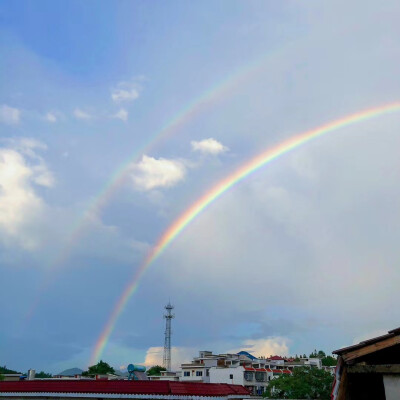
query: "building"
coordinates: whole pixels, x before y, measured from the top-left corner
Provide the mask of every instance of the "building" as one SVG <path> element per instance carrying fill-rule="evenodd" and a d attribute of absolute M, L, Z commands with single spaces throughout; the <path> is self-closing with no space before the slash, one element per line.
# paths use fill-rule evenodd
<path fill-rule="evenodd" d="M 160 375 L 153 375 L 147 376 L 147 379 L 151 380 L 162 381 L 179 381 L 180 379 L 180 372 L 166 371 L 162 371 L 161 370 Z"/>
<path fill-rule="evenodd" d="M 400 328 L 388 331 L 388 334 L 367 340 L 355 345 L 334 351 L 333 353 L 338 355 L 338 360 L 335 375 L 335 379 L 332 394 L 332 400 L 396 400 L 400 399 Z"/>
<path fill-rule="evenodd" d="M 46 380 L 34 381 L 4 382 L 0 382 L 0 399 L 8 400 L 35 399 L 58 400 L 67 398 L 81 400 L 89 398 L 106 400 L 118 398 L 148 400 L 146 399 L 159 400 L 200 400 L 205 397 L 210 400 L 232 400 L 236 399 L 240 400 L 249 397 L 249 392 L 244 388 L 238 385 L 220 384 L 188 383 L 164 381 L 134 381 L 120 380 L 116 381 L 104 380 L 94 380 L 90 381 L 78 380 Z"/>
<path fill-rule="evenodd" d="M 2 374 L 4 381 L 17 381 L 21 380 L 22 377 L 25 377 L 21 374 L 17 373 L 18 374 Z"/>
<path fill-rule="evenodd" d="M 200 351 L 198 357 L 195 357 L 191 363 L 185 363 L 181 365 L 181 372 L 180 381 L 185 382 L 223 383 L 228 384 L 243 385 L 252 395 L 262 395 L 268 385 L 269 381 L 284 373 L 290 374 L 291 372 L 284 368 L 284 359 L 279 357 L 279 365 L 281 368 L 275 368 L 276 363 L 270 363 L 266 358 L 257 358 L 247 352 L 242 351 L 236 354 L 214 354 L 210 351 Z"/>

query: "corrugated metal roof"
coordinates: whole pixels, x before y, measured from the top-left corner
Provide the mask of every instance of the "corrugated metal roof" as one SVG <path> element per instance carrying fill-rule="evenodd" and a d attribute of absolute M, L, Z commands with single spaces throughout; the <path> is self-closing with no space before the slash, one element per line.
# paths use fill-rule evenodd
<path fill-rule="evenodd" d="M 200 383 L 164 381 L 129 381 L 125 380 L 115 381 L 102 380 L 92 381 L 85 381 L 42 380 L 38 381 L 30 381 L 0 382 L 0 393 L 9 392 L 22 392 L 26 393 L 31 392 L 49 392 L 56 393 L 60 392 L 69 393 L 99 393 L 122 394 L 176 395 L 211 396 L 222 396 L 242 394 L 247 396 L 249 393 L 247 389 L 239 385 Z"/>

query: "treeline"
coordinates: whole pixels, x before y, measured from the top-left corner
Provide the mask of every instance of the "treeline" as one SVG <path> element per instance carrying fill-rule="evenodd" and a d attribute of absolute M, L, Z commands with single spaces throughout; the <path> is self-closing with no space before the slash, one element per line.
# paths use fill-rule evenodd
<path fill-rule="evenodd" d="M 0 374 L 16 374 L 21 373 L 10 369 L 9 369 L 5 366 L 0 366 Z"/>
<path fill-rule="evenodd" d="M 19 371 L 17 371 L 9 369 L 5 366 L 1 367 L 0 365 L 0 375 L 9 374 L 23 374 Z M 52 376 L 52 374 L 44 372 L 45 371 L 41 371 L 35 374 L 36 378 L 51 378 Z"/>
<path fill-rule="evenodd" d="M 317 351 L 316 348 L 309 356 L 309 358 L 317 358 L 321 359 L 322 365 L 325 366 L 336 366 L 337 360 L 336 358 L 330 355 L 325 355 L 327 354 L 323 351 L 321 350 Z M 295 361 L 300 361 L 300 358 L 307 358 L 307 354 L 300 355 L 302 354 L 298 355 L 296 353 L 295 357 L 293 357 Z"/>

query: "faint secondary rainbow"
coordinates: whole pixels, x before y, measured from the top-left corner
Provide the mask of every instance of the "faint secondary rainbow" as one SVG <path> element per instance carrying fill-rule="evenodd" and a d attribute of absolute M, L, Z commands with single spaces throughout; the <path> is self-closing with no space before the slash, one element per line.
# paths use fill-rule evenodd
<path fill-rule="evenodd" d="M 123 163 L 117 168 L 100 191 L 88 205 L 82 215 L 70 224 L 66 236 L 65 245 L 49 264 L 49 272 L 40 285 L 37 296 L 30 304 L 29 308 L 26 312 L 22 329 L 29 323 L 40 303 L 41 296 L 57 278 L 55 271 L 66 262 L 71 253 L 73 248 L 83 236 L 92 218 L 96 217 L 112 197 L 115 192 L 122 186 L 131 170 L 132 163 L 138 162 L 142 155 L 151 151 L 163 140 L 180 131 L 183 126 L 191 121 L 204 109 L 210 106 L 220 99 L 227 97 L 231 90 L 248 80 L 264 67 L 270 59 L 275 60 L 277 55 L 285 49 L 278 49 L 250 63 L 244 65 L 211 86 L 199 96 L 195 97 L 151 135 L 148 141 L 141 146 Z"/>
<path fill-rule="evenodd" d="M 323 125 L 311 130 L 306 131 L 288 139 L 256 156 L 241 166 L 237 170 L 220 181 L 195 202 L 172 223 L 164 232 L 138 269 L 122 294 L 115 306 L 96 344 L 90 362 L 92 365 L 99 359 L 115 327 L 117 321 L 126 306 L 129 299 L 135 292 L 144 273 L 147 269 L 194 219 L 212 203 L 228 190 L 259 169 L 285 154 L 321 136 L 347 126 L 389 113 L 400 111 L 400 102 L 390 104 L 365 110 L 336 120 Z"/>

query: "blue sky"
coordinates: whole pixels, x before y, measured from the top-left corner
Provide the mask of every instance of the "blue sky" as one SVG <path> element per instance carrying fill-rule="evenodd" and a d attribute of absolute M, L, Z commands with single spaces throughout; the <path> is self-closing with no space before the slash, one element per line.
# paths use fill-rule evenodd
<path fill-rule="evenodd" d="M 20 370 L 32 368 L 54 372 L 70 367 L 86 367 L 96 341 L 121 292 L 153 244 L 178 215 L 218 181 L 254 155 L 295 134 L 360 110 L 398 101 L 400 85 L 398 77 L 399 50 L 396 42 L 400 9 L 396 1 L 361 2 L 231 1 L 128 1 L 2 1 L 0 8 L 0 51 L 2 73 L 0 77 L 0 297 L 0 364 Z M 173 362 L 186 361 L 202 348 L 221 352 L 246 349 L 258 355 L 308 353 L 318 348 L 330 351 L 397 326 L 400 314 L 393 305 L 398 299 L 398 234 L 400 225 L 398 180 L 400 173 L 398 156 L 400 115 L 393 114 L 348 127 L 285 156 L 248 178 L 212 205 L 189 226 L 147 272 L 119 321 L 102 357 L 117 368 L 133 363 L 157 363 L 163 341 L 163 306 L 170 299 L 177 309 L 173 329 Z M 206 93 L 214 93 L 169 136 L 154 143 L 150 150 L 138 151 L 166 124 Z M 127 177 L 102 208 L 87 210 L 121 165 L 127 165 Z M 85 221 L 83 233 L 69 246 L 69 234 L 80 221 Z M 217 92 L 223 82 L 228 82 L 226 90 Z"/>

